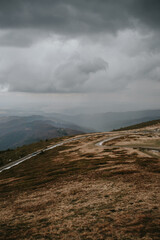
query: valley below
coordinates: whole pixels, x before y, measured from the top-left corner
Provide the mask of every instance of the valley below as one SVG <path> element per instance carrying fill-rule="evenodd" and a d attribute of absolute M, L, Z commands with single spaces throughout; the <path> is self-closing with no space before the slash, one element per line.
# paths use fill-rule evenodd
<path fill-rule="evenodd" d="M 160 211 L 159 207 L 160 199 L 160 123 L 139 129 L 98 133 L 81 134 L 75 137 L 65 137 L 22 147 L 26 155 L 38 150 L 41 150 L 37 156 L 33 156 L 29 159 L 0 173 L 0 239 L 14 240 L 19 239 L 35 239 L 98 240 L 102 239 L 113 240 L 133 240 L 137 239 L 150 240 L 159 240 L 160 232 Z M 21 156 L 21 148 L 4 154 L 6 159 L 3 168 L 7 163 L 7 159 L 17 160 L 15 156 Z M 47 147 L 51 149 L 45 151 Z M 53 148 L 50 147 L 58 144 Z"/>

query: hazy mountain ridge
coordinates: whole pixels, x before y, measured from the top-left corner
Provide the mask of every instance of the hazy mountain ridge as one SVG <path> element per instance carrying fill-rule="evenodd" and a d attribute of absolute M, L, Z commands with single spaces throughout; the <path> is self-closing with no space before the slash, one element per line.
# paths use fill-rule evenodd
<path fill-rule="evenodd" d="M 130 125 L 132 125 L 147 121 L 159 119 L 160 117 L 160 110 L 148 110 L 144 111 L 140 111 L 120 112 L 112 112 L 97 114 L 83 114 L 72 116 L 63 116 L 65 119 L 69 121 L 77 124 L 83 127 L 85 126 L 86 128 L 89 127 L 95 129 L 95 131 L 111 131 L 111 130 L 123 127 Z"/>
<path fill-rule="evenodd" d="M 30 116 L 28 117 L 4 117 L 0 118 L 0 150 L 4 150 L 8 148 L 13 148 L 41 140 L 49 139 L 57 137 L 72 135 L 73 135 L 85 132 L 85 130 L 78 126 L 58 120 L 52 121 L 47 119 L 42 116 Z"/>

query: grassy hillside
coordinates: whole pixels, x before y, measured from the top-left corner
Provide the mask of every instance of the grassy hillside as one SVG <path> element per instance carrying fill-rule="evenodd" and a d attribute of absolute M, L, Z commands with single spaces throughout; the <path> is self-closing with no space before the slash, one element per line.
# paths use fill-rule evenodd
<path fill-rule="evenodd" d="M 24 157 L 29 154 L 34 152 L 40 149 L 42 149 L 50 145 L 51 144 L 56 144 L 56 143 L 68 138 L 69 137 L 62 137 L 60 138 L 56 138 L 48 140 L 42 140 L 35 143 L 30 144 L 21 146 L 22 147 L 18 147 L 15 149 L 10 149 L 2 151 L 0 151 L 0 167 L 1 167 L 9 163 L 19 159 L 20 158 Z"/>
<path fill-rule="evenodd" d="M 73 240 L 87 240 L 91 239 L 95 240 L 99 239 L 104 240 L 151 240 L 149 239 L 159 240 L 160 231 L 159 206 L 160 198 L 159 194 L 160 168 L 160 156 L 159 152 L 154 153 L 151 148 L 152 154 L 130 147 L 126 147 L 126 142 L 132 144 L 133 142 L 139 144 L 150 141 L 154 142 L 155 140 L 160 138 L 160 132 L 149 129 L 146 133 L 140 132 L 136 134 L 129 133 L 116 132 L 86 135 L 86 138 L 77 140 L 43 153 L 28 160 L 8 170 L 3 171 L 0 175 L 0 239 L 15 240 L 19 240 L 23 239 L 30 240 L 40 239 Z M 33 144 L 28 146 L 31 150 L 46 146 L 47 142 L 41 142 L 36 145 Z M 94 144 L 107 138 L 113 139 L 101 146 Z M 121 135 L 116 140 L 112 137 Z M 22 149 L 28 151 L 27 146 Z"/>
<path fill-rule="evenodd" d="M 160 119 L 156 120 L 155 120 L 144 122 L 137 124 L 133 125 L 118 129 L 112 131 L 120 131 L 129 130 L 140 129 L 146 127 L 152 126 L 160 123 Z"/>

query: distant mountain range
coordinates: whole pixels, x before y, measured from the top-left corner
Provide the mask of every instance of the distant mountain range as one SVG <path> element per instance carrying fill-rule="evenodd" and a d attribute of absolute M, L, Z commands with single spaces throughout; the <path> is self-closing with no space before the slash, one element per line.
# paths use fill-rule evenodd
<path fill-rule="evenodd" d="M 25 117 L 21 116 L 6 116 L 0 115 L 0 150 L 4 150 L 9 148 L 13 148 L 41 140 L 50 139 L 52 138 L 80 134 L 78 133 L 96 132 L 96 131 L 100 132 L 109 131 L 120 128 L 144 122 L 153 120 L 160 119 L 160 110 L 148 110 L 144 111 L 117 112 L 99 113 L 101 114 L 87 114 L 71 115 L 55 113 L 49 114 L 44 114 L 44 116 L 38 115 L 34 115 Z"/>
<path fill-rule="evenodd" d="M 50 139 L 52 138 L 66 136 L 71 135 L 75 135 L 86 132 L 87 130 L 75 125 L 76 124 L 71 124 L 61 120 L 49 120 L 42 116 L 31 116 L 27 117 L 0 117 L 0 150 L 4 150 L 9 148 L 13 148 L 41 140 Z"/>
<path fill-rule="evenodd" d="M 111 130 L 124 127 L 152 120 L 160 119 L 160 110 L 147 110 L 143 111 L 138 111 L 118 112 L 112 112 L 93 114 L 86 114 L 72 115 L 68 115 L 56 114 L 57 119 L 64 119 L 69 122 L 76 124 L 82 127 L 93 129 L 96 131 L 104 132 L 105 131 L 111 131 Z M 50 114 L 49 117 L 52 118 L 52 116 L 55 116 L 55 114 Z"/>

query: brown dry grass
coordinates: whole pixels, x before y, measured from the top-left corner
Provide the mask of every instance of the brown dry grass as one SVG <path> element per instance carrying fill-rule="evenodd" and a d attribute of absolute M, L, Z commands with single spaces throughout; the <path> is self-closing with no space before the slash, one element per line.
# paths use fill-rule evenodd
<path fill-rule="evenodd" d="M 0 176 L 0 192 L 1 196 L 0 201 L 1 212 L 0 219 L 0 239 L 12 240 L 31 239 L 48 239 L 85 240 L 89 239 L 98 240 L 102 239 L 117 240 L 136 240 L 140 239 L 147 240 L 159 240 L 160 232 L 160 216 L 159 207 L 160 197 L 159 193 L 160 167 L 160 159 L 156 157 L 152 157 L 148 155 L 141 155 L 139 151 L 131 148 L 115 147 L 119 142 L 113 141 L 109 143 L 110 147 L 106 146 L 95 146 L 96 142 L 108 137 L 102 135 L 93 134 L 90 137 L 70 143 L 47 152 L 25 162 L 7 171 L 2 172 Z"/>

